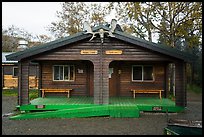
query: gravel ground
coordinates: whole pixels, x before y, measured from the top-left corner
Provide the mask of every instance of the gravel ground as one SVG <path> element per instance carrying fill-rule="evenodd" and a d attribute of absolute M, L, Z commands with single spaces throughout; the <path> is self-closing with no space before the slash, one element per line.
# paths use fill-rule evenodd
<path fill-rule="evenodd" d="M 7 97 L 3 96 L 2 99 L 2 134 L 5 135 L 162 135 L 165 127 L 167 126 L 167 118 L 166 114 L 150 113 L 141 113 L 141 116 L 138 118 L 117 118 L 103 117 L 81 118 L 59 119 L 40 119 L 18 120 L 9 120 L 8 117 L 3 116 L 5 114 L 14 112 L 17 101 L 17 97 Z M 202 120 L 202 95 L 198 95 L 193 93 L 188 93 L 187 100 L 188 100 L 187 105 L 187 110 L 183 113 L 178 113 L 168 114 L 168 118 L 178 119 L 193 120 Z"/>

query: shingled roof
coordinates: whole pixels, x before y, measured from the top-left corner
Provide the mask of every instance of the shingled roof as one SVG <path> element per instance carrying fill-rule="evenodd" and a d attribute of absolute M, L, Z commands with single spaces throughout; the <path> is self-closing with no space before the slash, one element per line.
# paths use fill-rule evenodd
<path fill-rule="evenodd" d="M 195 61 L 197 57 L 193 55 L 168 46 L 159 44 L 152 42 L 147 41 L 133 36 L 125 33 L 121 31 L 115 30 L 114 34 L 116 39 L 117 39 L 130 43 L 134 45 L 143 47 L 160 53 L 177 58 L 183 60 L 187 62 L 193 62 Z M 24 58 L 25 58 L 42 53 L 62 46 L 76 42 L 84 39 L 89 38 L 93 35 L 89 34 L 84 34 L 84 32 L 80 32 L 73 35 L 63 38 L 47 43 L 37 46 L 27 49 L 26 50 L 17 52 L 6 56 L 7 60 L 14 60 L 19 61 Z M 107 31 L 111 29 L 106 26 L 101 25 L 96 27 L 95 28 L 94 26 L 93 31 L 96 31 L 100 29 L 103 29 Z"/>

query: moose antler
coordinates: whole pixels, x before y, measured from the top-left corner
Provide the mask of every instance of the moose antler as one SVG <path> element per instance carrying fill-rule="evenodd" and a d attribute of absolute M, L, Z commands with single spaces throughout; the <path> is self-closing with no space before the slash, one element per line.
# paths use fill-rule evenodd
<path fill-rule="evenodd" d="M 116 19 L 112 19 L 111 22 L 111 28 L 108 32 L 110 37 L 116 37 L 111 33 L 113 33 L 115 29 L 117 24 L 117 20 Z"/>
<path fill-rule="evenodd" d="M 90 41 L 97 36 L 94 35 L 99 34 L 102 42 L 103 44 L 104 33 L 108 33 L 108 36 L 112 37 L 116 37 L 112 34 L 114 32 L 116 27 L 117 23 L 116 19 L 112 19 L 111 24 L 111 29 L 109 31 L 105 31 L 102 29 L 101 29 L 97 32 L 93 32 L 90 25 L 87 21 L 84 22 L 83 27 L 84 31 L 87 31 L 83 34 L 92 34 L 92 36 L 90 40 L 88 41 Z"/>
<path fill-rule="evenodd" d="M 83 25 L 83 27 L 86 32 L 83 34 L 92 34 L 92 36 L 90 40 L 88 41 L 91 41 L 95 36 L 96 38 L 95 34 L 98 32 L 93 32 L 88 22 L 86 20 Z"/>

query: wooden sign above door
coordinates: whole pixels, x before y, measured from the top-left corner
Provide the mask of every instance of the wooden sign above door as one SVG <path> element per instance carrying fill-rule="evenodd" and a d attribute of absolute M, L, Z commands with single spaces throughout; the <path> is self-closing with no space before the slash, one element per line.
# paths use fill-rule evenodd
<path fill-rule="evenodd" d="M 98 54 L 98 51 L 96 50 L 81 50 L 80 54 Z"/>
<path fill-rule="evenodd" d="M 118 55 L 122 54 L 122 50 L 107 50 L 106 49 L 105 54 L 120 54 Z"/>

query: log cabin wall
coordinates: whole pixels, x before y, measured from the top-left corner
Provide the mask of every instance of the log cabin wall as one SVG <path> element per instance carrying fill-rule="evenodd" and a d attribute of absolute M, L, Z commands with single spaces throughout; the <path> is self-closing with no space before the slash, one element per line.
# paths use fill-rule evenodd
<path fill-rule="evenodd" d="M 45 60 L 50 61 L 56 62 L 63 61 L 71 61 L 88 60 L 92 62 L 94 67 L 94 103 L 99 104 L 109 104 L 109 81 L 108 74 L 109 70 L 108 70 L 110 62 L 115 61 L 132 61 L 147 62 L 145 61 L 152 62 L 158 62 L 156 66 L 156 70 L 163 68 L 162 62 L 167 61 L 172 62 L 175 58 L 144 48 L 114 38 L 104 37 L 104 43 L 101 43 L 101 39 L 97 37 L 90 41 L 88 39 L 84 40 L 68 45 L 63 46 L 59 48 L 45 52 L 36 56 L 33 56 L 32 59 L 33 60 L 44 63 Z M 52 79 L 51 70 L 52 72 L 50 64 L 47 62 L 42 67 L 42 86 L 48 85 L 51 87 L 59 86 L 60 87 L 67 87 L 67 83 L 62 82 L 60 83 L 51 82 Z M 145 83 L 142 85 L 138 83 L 132 83 L 130 82 L 127 84 L 125 80 L 122 81 L 122 84 L 126 84 L 132 87 L 138 87 L 142 88 L 147 86 L 152 88 L 161 87 L 166 84 L 161 82 L 164 78 L 164 76 L 158 76 L 154 84 L 150 83 Z M 86 76 L 80 75 L 82 76 L 77 75 L 76 78 L 79 77 L 79 84 L 81 81 L 81 85 L 72 85 L 73 88 L 77 88 L 78 92 L 77 94 L 73 92 L 72 94 L 87 95 L 86 91 L 82 88 L 87 89 L 84 81 Z M 131 94 L 125 86 L 121 86 L 121 95 L 127 96 Z M 119 50 L 123 53 L 119 55 L 107 54 L 106 53 L 107 50 Z M 97 54 L 81 54 L 81 50 L 94 50 Z M 124 72 L 125 72 L 131 69 L 131 67 L 127 68 L 125 65 Z M 130 77 L 127 76 L 123 76 L 126 80 Z M 49 67 L 50 68 L 45 71 L 44 69 Z"/>
<path fill-rule="evenodd" d="M 176 97 L 176 101 L 175 101 L 177 106 L 187 107 L 185 106 L 187 106 L 186 91 L 187 86 L 186 82 L 187 84 L 186 77 L 186 63 L 182 61 L 178 61 L 176 62 L 175 63 L 175 83 Z"/>
<path fill-rule="evenodd" d="M 149 49 L 144 48 L 128 43 L 122 41 L 114 38 L 105 38 L 103 44 L 101 44 L 101 40 L 98 37 L 89 42 L 89 39 L 84 40 L 68 45 L 66 45 L 57 49 L 56 49 L 42 53 L 41 55 L 33 56 L 32 60 L 39 60 L 37 61 L 44 60 L 89 60 L 93 62 L 96 61 L 100 61 L 101 53 L 101 49 L 102 51 L 103 61 L 105 62 L 109 62 L 109 63 L 114 60 L 124 60 L 145 61 L 173 61 L 176 59 L 156 52 Z M 120 55 L 109 55 L 105 54 L 106 49 L 107 50 L 122 50 L 122 54 Z M 81 50 L 98 50 L 97 54 L 81 54 Z M 102 50 L 101 48 L 102 45 Z"/>
<path fill-rule="evenodd" d="M 38 87 L 39 75 L 39 71 L 38 73 L 39 69 L 39 66 L 36 64 L 31 64 L 29 67 L 29 88 L 32 88 L 37 89 Z"/>
<path fill-rule="evenodd" d="M 28 60 L 22 60 L 24 61 L 19 61 L 18 68 L 19 68 L 18 83 L 19 92 L 18 93 L 18 105 L 29 104 L 29 67 L 30 65 Z"/>
<path fill-rule="evenodd" d="M 117 84 L 117 88 L 118 86 L 121 87 L 116 90 L 120 93 L 118 93 L 118 96 L 132 96 L 132 92 L 129 91 L 132 89 L 162 89 L 166 91 L 165 86 L 165 65 L 159 62 L 147 62 L 129 61 L 118 61 L 120 68 L 118 69 L 122 72 L 121 73 L 118 79 L 116 80 L 120 83 Z M 152 65 L 153 67 L 153 71 L 154 79 L 153 81 L 149 81 L 133 82 L 132 79 L 132 66 L 134 65 Z M 118 71 L 117 69 L 116 71 Z"/>
<path fill-rule="evenodd" d="M 2 84 L 3 82 L 2 87 L 4 89 L 10 89 L 17 88 L 18 86 L 18 76 L 14 76 L 14 68 L 17 68 L 18 70 L 18 64 L 2 64 Z M 30 65 L 29 70 L 29 88 L 35 88 L 35 90 L 38 86 L 38 66 L 36 65 Z"/>
<path fill-rule="evenodd" d="M 90 67 L 90 62 L 86 61 L 43 61 L 45 62 L 41 63 L 42 79 L 42 84 L 41 88 L 60 88 L 58 89 L 69 88 L 74 89 L 74 91 L 70 93 L 72 94 L 70 95 L 77 96 L 90 96 L 94 93 L 90 92 L 90 90 L 89 83 L 87 83 L 88 77 L 90 72 L 86 69 L 89 67 Z M 74 81 L 53 81 L 53 65 L 74 65 Z M 83 72 L 78 72 L 81 70 Z M 47 93 L 45 94 L 50 94 L 48 93 Z"/>
<path fill-rule="evenodd" d="M 13 65 L 1 65 L 3 66 L 4 74 L 5 75 L 13 75 L 13 70 L 14 66 L 16 69 L 18 67 L 17 63 L 16 65 L 12 64 Z"/>
<path fill-rule="evenodd" d="M 17 88 L 18 84 L 18 78 L 17 76 L 13 76 L 13 70 L 14 68 L 18 68 L 18 65 L 16 64 L 2 64 L 2 73 L 3 71 L 2 76 L 2 81 L 3 85 L 2 83 L 2 88 Z"/>

